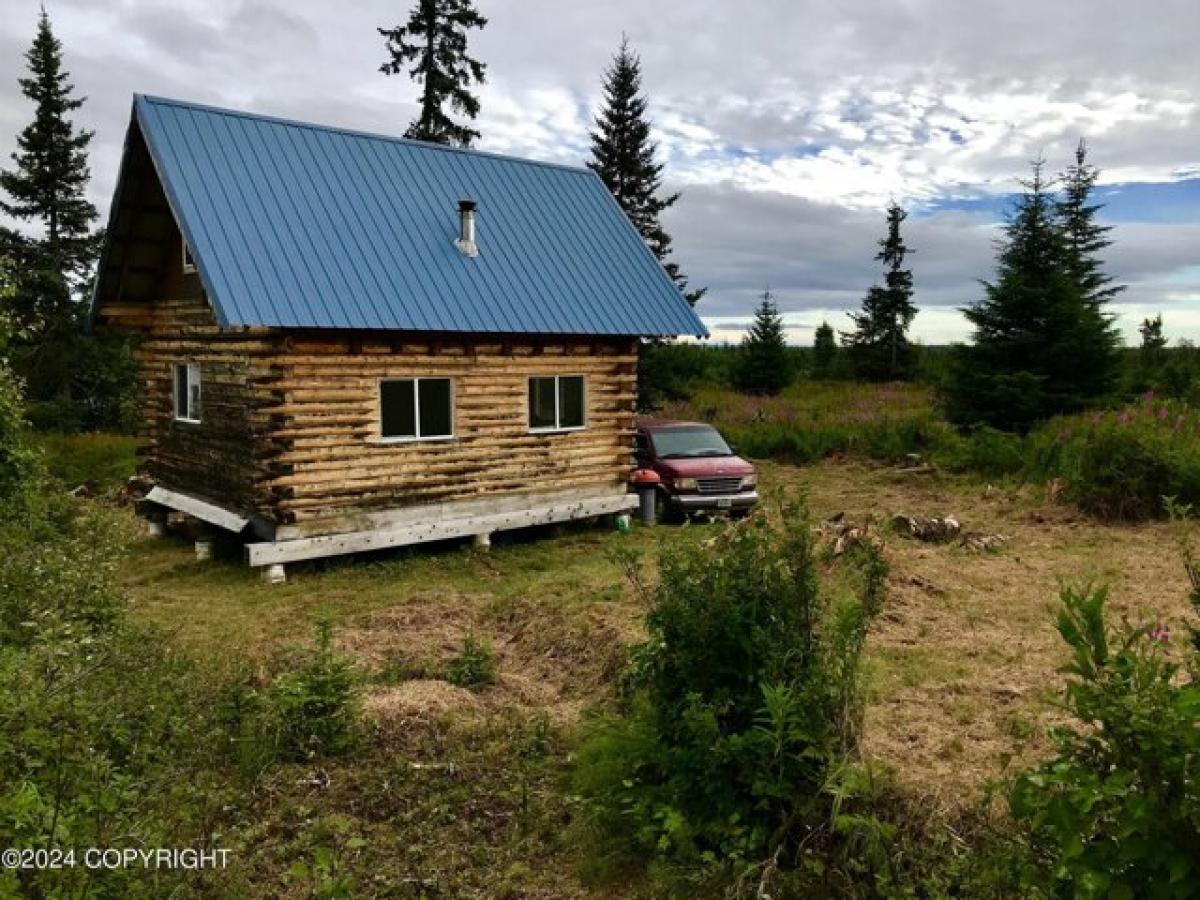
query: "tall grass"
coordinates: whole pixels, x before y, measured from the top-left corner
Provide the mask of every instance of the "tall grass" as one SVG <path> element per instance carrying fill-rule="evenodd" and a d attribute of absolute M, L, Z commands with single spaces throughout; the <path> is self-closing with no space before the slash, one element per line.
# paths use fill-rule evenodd
<path fill-rule="evenodd" d="M 927 453 L 947 440 L 952 429 L 936 415 L 929 389 L 911 384 L 866 385 L 843 382 L 798 381 L 776 397 L 754 397 L 720 389 L 701 389 L 687 402 L 668 404 L 661 415 L 670 418 L 698 418 L 716 425 L 741 452 L 753 458 L 772 458 L 795 463 L 805 463 L 836 454 L 856 454 L 893 463 L 912 453 Z"/>
<path fill-rule="evenodd" d="M 1165 515 L 1164 497 L 1171 496 L 1186 504 L 1200 505 L 1200 411 L 1179 399 L 1164 399 L 1148 393 L 1125 407 L 1054 418 L 1023 437 L 984 426 L 960 432 L 939 417 L 931 390 L 919 385 L 800 381 L 775 398 L 759 398 L 719 389 L 701 389 L 688 401 L 667 405 L 664 416 L 701 419 L 717 426 L 740 452 L 750 457 L 802 464 L 840 453 L 894 463 L 916 453 L 951 471 L 976 474 L 991 478 L 1011 477 L 1038 483 L 1058 481 L 1064 497 L 1089 513 L 1108 519 L 1135 519 Z"/>

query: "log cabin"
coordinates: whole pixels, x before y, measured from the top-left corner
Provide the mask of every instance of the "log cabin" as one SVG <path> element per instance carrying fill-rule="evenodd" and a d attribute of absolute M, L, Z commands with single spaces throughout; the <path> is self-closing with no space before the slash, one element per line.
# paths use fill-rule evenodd
<path fill-rule="evenodd" d="M 92 303 L 92 326 L 136 332 L 141 469 L 154 483 L 142 511 L 155 524 L 171 511 L 243 537 L 247 562 L 279 582 L 287 562 L 459 537 L 485 545 L 494 531 L 620 513 L 632 506 L 627 492 L 637 385 L 637 346 L 641 338 L 706 334 L 705 328 L 597 176 L 589 170 L 137 95 L 134 101 Z"/>

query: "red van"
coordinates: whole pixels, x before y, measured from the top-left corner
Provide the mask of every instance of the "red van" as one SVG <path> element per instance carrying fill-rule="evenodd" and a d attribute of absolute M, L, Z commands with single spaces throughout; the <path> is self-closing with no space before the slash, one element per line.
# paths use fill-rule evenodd
<path fill-rule="evenodd" d="M 745 515 L 758 503 L 757 478 L 754 467 L 736 454 L 716 429 L 704 423 L 671 420 L 643 419 L 637 425 L 635 435 L 635 458 L 639 468 L 653 469 L 660 477 L 659 494 L 663 507 L 680 512 L 727 511 L 735 515 Z"/>

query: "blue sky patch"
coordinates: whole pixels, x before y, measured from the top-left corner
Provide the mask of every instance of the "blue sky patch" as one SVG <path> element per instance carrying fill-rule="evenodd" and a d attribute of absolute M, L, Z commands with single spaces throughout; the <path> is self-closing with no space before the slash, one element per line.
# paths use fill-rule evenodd
<path fill-rule="evenodd" d="M 1190 178 L 1172 182 L 1155 183 L 1137 182 L 1100 186 L 1096 192 L 1096 201 L 1105 205 L 1101 217 L 1110 222 L 1138 222 L 1193 223 L 1200 222 L 1200 178 Z M 1004 194 L 934 200 L 913 209 L 916 217 L 927 217 L 943 212 L 957 211 L 969 213 L 991 221 L 1002 221 L 1019 194 Z"/>

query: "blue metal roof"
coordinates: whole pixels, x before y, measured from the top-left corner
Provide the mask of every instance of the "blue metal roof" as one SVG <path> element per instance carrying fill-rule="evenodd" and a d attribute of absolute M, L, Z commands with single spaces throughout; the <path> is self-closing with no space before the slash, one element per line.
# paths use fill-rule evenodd
<path fill-rule="evenodd" d="M 630 335 L 707 335 L 705 328 L 597 176 L 589 170 L 458 149 L 137 95 L 133 113 L 221 324 L 519 334 Z M 466 257 L 454 244 L 459 228 L 458 200 L 477 200 L 477 257 Z"/>

